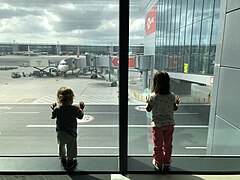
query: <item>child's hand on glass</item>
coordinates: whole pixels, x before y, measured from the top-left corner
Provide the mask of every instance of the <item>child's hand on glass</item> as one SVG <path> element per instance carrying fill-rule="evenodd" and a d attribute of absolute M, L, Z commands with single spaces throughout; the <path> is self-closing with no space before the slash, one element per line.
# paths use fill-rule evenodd
<path fill-rule="evenodd" d="M 83 110 L 85 106 L 84 102 L 82 101 L 78 103 L 80 104 L 79 105 L 80 109 L 82 109 Z"/>
<path fill-rule="evenodd" d="M 181 100 L 180 96 L 177 96 L 176 99 L 176 104 L 178 104 L 182 101 Z"/>
<path fill-rule="evenodd" d="M 54 103 L 50 106 L 53 111 L 54 109 L 57 105 L 57 103 Z"/>

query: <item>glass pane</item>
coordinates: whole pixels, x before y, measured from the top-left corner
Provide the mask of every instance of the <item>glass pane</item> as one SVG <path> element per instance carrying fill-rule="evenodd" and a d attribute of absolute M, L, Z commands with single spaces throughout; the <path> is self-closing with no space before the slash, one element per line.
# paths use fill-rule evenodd
<path fill-rule="evenodd" d="M 187 25 L 191 24 L 193 20 L 193 14 L 194 4 L 194 0 L 190 0 L 188 1 L 187 12 Z"/>
<path fill-rule="evenodd" d="M 217 40 L 218 29 L 219 19 L 219 15 L 217 15 L 212 18 L 214 18 L 213 21 L 213 30 L 211 40 L 210 58 L 209 61 L 210 59 L 209 66 L 209 71 L 208 73 L 213 75 L 215 62 L 215 56 L 216 52 Z"/>
<path fill-rule="evenodd" d="M 213 58 L 209 54 L 210 44 L 210 40 L 216 37 L 216 31 L 211 37 L 212 19 L 211 17 L 202 20 L 202 11 L 203 1 L 195 1 L 196 12 L 193 15 L 193 10 L 194 0 L 183 0 L 179 1 L 169 0 L 155 2 L 151 1 L 146 5 L 145 14 L 145 19 L 149 17 L 149 14 L 157 4 L 157 12 L 156 16 L 159 18 L 156 25 L 156 30 L 149 34 L 145 33 L 144 42 L 144 52 L 143 56 L 138 57 L 138 67 L 135 72 L 129 71 L 130 76 L 129 85 L 129 92 L 131 92 L 129 103 L 129 147 L 128 151 L 129 155 L 147 155 L 152 156 L 153 150 L 151 122 L 152 120 L 152 114 L 146 112 L 145 105 L 146 97 L 150 95 L 153 82 L 153 77 L 158 70 L 166 70 L 170 75 L 171 79 L 170 83 L 172 92 L 181 96 L 182 101 L 179 110 L 174 112 L 175 128 L 173 136 L 173 151 L 172 155 L 206 155 L 207 148 L 208 128 L 211 98 L 212 84 L 204 82 L 210 73 L 209 63 Z M 175 26 L 171 26 L 171 32 L 168 25 L 175 22 Z M 170 17 L 176 14 L 176 19 Z M 185 24 L 187 16 L 188 21 L 188 25 Z M 215 23 L 213 29 L 219 26 Z M 192 23 L 192 18 L 195 21 Z M 214 49 L 214 42 L 212 47 Z"/>
<path fill-rule="evenodd" d="M 194 22 L 201 20 L 202 15 L 202 11 L 203 1 L 205 0 L 195 0 L 195 4 L 194 17 Z"/>
<path fill-rule="evenodd" d="M 221 0 L 215 0 L 215 6 L 214 13 L 215 15 L 220 13 L 220 8 Z"/>
<path fill-rule="evenodd" d="M 204 3 L 203 15 L 203 19 L 208 18 L 208 17 L 213 15 L 212 12 L 213 14 L 213 10 L 214 0 L 206 0 L 208 1 L 205 0 Z"/>
<path fill-rule="evenodd" d="M 187 8 L 186 10 L 187 6 L 187 0 L 182 0 L 181 15 L 180 27 L 181 27 L 185 26 L 186 22 L 186 16 Z"/>
<path fill-rule="evenodd" d="M 145 44 L 144 36 L 148 36 L 152 38 L 156 35 L 159 40 L 152 42 L 151 39 L 145 41 L 149 43 L 146 49 L 144 45 L 144 50 L 141 54 L 137 53 L 129 53 L 129 68 L 128 73 L 129 77 L 128 86 L 129 91 L 128 110 L 128 154 L 148 154 L 148 146 L 147 131 L 148 129 L 147 120 L 145 116 L 144 101 L 142 98 L 144 97 L 139 94 L 145 89 L 143 87 L 147 88 L 146 85 L 148 82 L 148 77 L 151 73 L 142 68 L 142 64 L 139 63 L 140 59 L 146 51 L 150 53 L 148 54 L 150 55 L 155 53 L 155 47 L 160 49 L 160 44 L 163 44 L 163 40 L 167 40 L 162 32 L 166 30 L 167 26 L 164 18 L 165 16 L 163 6 L 161 6 L 161 2 L 158 2 L 159 6 L 154 3 L 150 2 L 151 6 L 148 10 L 145 17 L 146 0 L 131 0 L 130 3 L 130 44 Z M 134 58 L 136 64 L 130 67 L 130 59 Z M 138 37 L 138 40 L 133 38 Z M 147 76 L 147 79 L 142 78 Z M 135 26 L 136 23 L 139 26 Z"/>
<path fill-rule="evenodd" d="M 181 1 L 176 1 L 176 26 L 175 24 L 176 29 L 179 28 L 180 24 L 180 22 L 181 18 L 180 20 L 181 12 Z"/>
<path fill-rule="evenodd" d="M 202 23 L 201 41 L 200 42 L 200 51 L 199 68 L 199 74 L 207 74 L 208 72 L 209 55 L 210 49 L 211 30 L 212 28 L 212 18 L 207 18 L 209 19 L 204 19 Z"/>
<path fill-rule="evenodd" d="M 1 155 L 58 155 L 58 149 L 56 129 L 56 119 L 51 119 L 52 113 L 50 105 L 57 101 L 57 92 L 60 87 L 67 86 L 71 88 L 75 94 L 73 105 L 77 106 L 81 100 L 85 103 L 84 118 L 76 121 L 75 116 L 71 118 L 73 123 L 67 130 L 59 124 L 59 129 L 70 134 L 71 138 L 76 132 L 75 128 L 77 122 L 77 155 L 119 155 L 118 114 L 118 57 L 119 25 L 119 2 L 115 0 L 103 1 L 90 0 L 86 1 L 63 1 L 1 1 L 0 13 L 4 15 L 0 19 L 1 29 L 0 64 L 1 68 L 0 73 L 1 78 L 0 105 L 1 147 L 0 151 Z M 136 27 L 143 27 L 144 21 L 135 18 L 132 22 L 132 30 L 137 32 Z M 143 45 L 130 46 L 132 52 L 143 53 Z M 143 33 L 133 38 L 135 43 L 142 42 Z M 71 100 L 65 104 L 58 104 L 60 109 L 71 104 Z M 58 116 L 58 122 L 62 122 L 62 116 Z M 64 94 L 58 97 L 65 97 Z M 68 127 L 68 122 L 64 126 Z"/>
<path fill-rule="evenodd" d="M 185 54 L 186 54 L 190 55 L 191 51 L 190 52 L 191 47 L 191 43 L 192 33 L 192 25 L 188 25 L 187 27 L 186 25 L 186 35 L 185 39 L 186 37 L 185 42 Z"/>

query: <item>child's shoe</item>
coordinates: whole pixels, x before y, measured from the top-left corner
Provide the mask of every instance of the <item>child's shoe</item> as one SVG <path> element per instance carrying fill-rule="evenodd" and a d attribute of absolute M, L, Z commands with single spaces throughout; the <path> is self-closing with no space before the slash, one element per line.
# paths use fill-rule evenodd
<path fill-rule="evenodd" d="M 69 160 L 68 159 L 67 164 L 65 169 L 68 170 L 74 169 L 77 165 L 77 159 L 72 159 L 74 160 Z"/>
<path fill-rule="evenodd" d="M 164 163 L 163 167 L 163 171 L 166 172 L 168 172 L 170 169 L 170 164 L 168 164 Z"/>
<path fill-rule="evenodd" d="M 162 170 L 162 166 L 159 166 L 156 162 L 154 158 L 152 161 L 152 163 L 155 169 L 161 172 Z"/>
<path fill-rule="evenodd" d="M 58 158 L 60 159 L 63 166 L 64 167 L 66 167 L 67 163 L 67 161 L 66 157 L 62 157 Z"/>

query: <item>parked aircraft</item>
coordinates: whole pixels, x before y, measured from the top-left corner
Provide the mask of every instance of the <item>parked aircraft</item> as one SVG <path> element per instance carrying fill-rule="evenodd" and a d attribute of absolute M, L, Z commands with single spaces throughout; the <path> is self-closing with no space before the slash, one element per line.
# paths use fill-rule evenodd
<path fill-rule="evenodd" d="M 31 56 L 46 55 L 48 55 L 48 52 L 44 51 L 38 51 L 38 52 L 30 50 L 29 44 L 28 47 L 27 51 L 19 51 L 13 52 L 14 55 L 18 55 Z"/>
<path fill-rule="evenodd" d="M 79 74 L 80 69 L 82 69 L 86 68 L 86 56 L 84 55 L 80 55 L 79 52 L 79 46 L 77 52 L 77 57 L 71 57 L 71 56 L 60 61 L 57 67 L 58 71 L 61 75 L 66 76 L 68 71 L 72 71 L 72 75 L 74 70 L 79 70 L 77 71 Z"/>

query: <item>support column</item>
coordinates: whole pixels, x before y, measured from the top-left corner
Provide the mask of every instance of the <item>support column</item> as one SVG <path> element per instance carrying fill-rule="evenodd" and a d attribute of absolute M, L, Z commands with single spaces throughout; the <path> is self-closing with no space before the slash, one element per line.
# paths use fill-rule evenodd
<path fill-rule="evenodd" d="M 142 81 L 143 89 L 149 88 L 148 87 L 148 70 L 142 70 L 143 74 L 142 72 Z"/>

